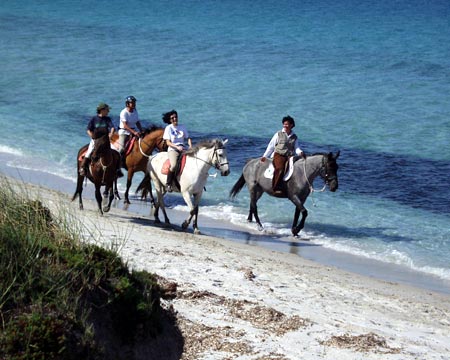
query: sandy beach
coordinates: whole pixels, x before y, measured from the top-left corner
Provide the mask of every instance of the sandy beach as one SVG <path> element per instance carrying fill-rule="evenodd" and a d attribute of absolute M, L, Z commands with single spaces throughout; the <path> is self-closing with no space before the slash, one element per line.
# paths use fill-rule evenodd
<path fill-rule="evenodd" d="M 184 349 L 180 359 L 277 359 L 450 359 L 450 297 L 445 294 L 363 276 L 307 260 L 295 254 L 282 253 L 263 248 L 238 243 L 217 237 L 182 232 L 178 226 L 168 227 L 158 226 L 147 216 L 136 215 L 118 208 L 103 216 L 99 216 L 94 203 L 89 196 L 84 198 L 85 210 L 80 212 L 77 202 L 71 202 L 67 193 L 32 184 L 18 182 L 32 196 L 36 196 L 55 212 L 63 212 L 82 225 L 82 232 L 87 240 L 117 250 L 133 269 L 144 269 L 159 276 L 162 283 L 173 288 L 173 298 L 163 301 L 162 306 L 175 314 L 184 342 Z"/>

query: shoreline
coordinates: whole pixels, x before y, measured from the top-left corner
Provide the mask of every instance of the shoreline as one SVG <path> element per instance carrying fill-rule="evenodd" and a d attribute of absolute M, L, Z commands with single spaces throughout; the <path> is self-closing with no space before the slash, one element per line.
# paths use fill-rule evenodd
<path fill-rule="evenodd" d="M 410 269 L 404 266 L 383 262 L 333 250 L 310 242 L 305 239 L 288 236 L 275 236 L 262 233 L 257 230 L 227 222 L 223 222 L 209 217 L 200 209 L 199 224 L 202 235 L 218 237 L 238 243 L 283 253 L 295 254 L 301 258 L 316 262 L 324 266 L 332 266 L 342 270 L 385 281 L 407 285 L 445 294 L 450 294 L 450 280 L 441 279 L 437 276 Z M 9 167 L 5 161 L 0 166 L 0 174 L 28 183 L 45 187 L 51 190 L 60 191 L 72 196 L 76 186 L 75 182 L 45 172 Z M 121 200 L 114 200 L 111 207 L 128 211 L 132 215 L 139 215 L 148 218 L 149 223 L 153 223 L 153 218 L 150 214 L 150 204 L 137 198 L 130 192 L 130 205 L 123 204 L 123 194 Z M 187 216 L 187 212 L 173 209 L 166 208 L 171 223 L 175 227 L 183 222 Z M 88 185 L 83 191 L 83 201 L 94 199 L 93 187 L 90 181 Z M 9 158 L 5 153 L 1 158 Z M 187 233 L 192 233 L 191 225 Z"/>
<path fill-rule="evenodd" d="M 9 181 L 31 196 L 35 196 L 53 211 L 60 211 L 81 226 L 80 230 L 86 240 L 116 250 L 131 269 L 145 270 L 155 274 L 174 289 L 174 299 L 160 301 L 163 309 L 174 314 L 184 343 L 181 358 L 169 354 L 163 360 L 274 359 L 278 360 L 303 359 L 355 360 L 366 359 L 410 360 L 421 359 L 440 360 L 447 359 L 450 352 L 450 296 L 410 286 L 377 279 L 342 270 L 332 266 L 325 266 L 292 253 L 282 253 L 262 247 L 251 246 L 224 238 L 179 231 L 179 227 L 170 228 L 157 225 L 147 217 L 115 207 L 105 216 L 98 215 L 96 202 L 87 195 L 84 201 L 85 209 L 80 211 L 77 203 L 71 202 L 67 192 L 47 188 L 43 185 L 29 183 L 9 177 Z M 170 343 L 170 334 L 164 332 L 156 340 L 158 344 Z M 136 359 L 146 359 L 146 354 L 141 354 Z"/>

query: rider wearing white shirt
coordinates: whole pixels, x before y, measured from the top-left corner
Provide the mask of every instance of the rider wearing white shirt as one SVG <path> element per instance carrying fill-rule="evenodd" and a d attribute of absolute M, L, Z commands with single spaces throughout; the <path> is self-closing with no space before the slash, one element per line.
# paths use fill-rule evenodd
<path fill-rule="evenodd" d="M 292 130 L 295 126 L 295 120 L 289 115 L 282 118 L 283 129 L 274 134 L 265 151 L 260 161 L 265 162 L 266 158 L 272 156 L 273 160 L 274 172 L 272 180 L 272 188 L 275 194 L 281 194 L 283 191 L 282 186 L 282 178 L 284 174 L 285 165 L 289 158 L 294 155 L 305 157 L 305 155 L 299 146 L 297 135 Z"/>
<path fill-rule="evenodd" d="M 163 114 L 163 121 L 166 123 L 171 124 L 166 126 L 163 136 L 164 141 L 165 140 L 168 147 L 168 156 L 170 164 L 169 175 L 168 173 L 167 178 L 166 186 L 168 192 L 172 192 L 172 183 L 175 169 L 177 164 L 178 158 L 185 148 L 185 140 L 187 140 L 189 148 L 193 147 L 192 146 L 192 142 L 189 134 L 185 126 L 178 123 L 178 116 L 177 111 L 173 110 Z"/>
<path fill-rule="evenodd" d="M 123 154 L 126 142 L 127 142 L 130 135 L 138 136 L 143 130 L 140 122 L 138 113 L 136 107 L 136 98 L 133 96 L 128 96 L 125 103 L 126 107 L 121 111 L 120 116 L 119 129 L 118 133 L 119 135 L 119 139 L 120 153 Z"/>

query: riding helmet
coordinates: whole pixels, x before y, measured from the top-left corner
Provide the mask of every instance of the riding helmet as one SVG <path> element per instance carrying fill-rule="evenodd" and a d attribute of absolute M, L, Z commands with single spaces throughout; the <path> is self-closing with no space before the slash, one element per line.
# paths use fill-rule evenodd
<path fill-rule="evenodd" d="M 135 103 L 137 101 L 135 97 L 133 96 L 128 96 L 126 99 L 126 103 L 124 104 L 128 105 L 126 104 L 133 102 L 131 103 Z"/>

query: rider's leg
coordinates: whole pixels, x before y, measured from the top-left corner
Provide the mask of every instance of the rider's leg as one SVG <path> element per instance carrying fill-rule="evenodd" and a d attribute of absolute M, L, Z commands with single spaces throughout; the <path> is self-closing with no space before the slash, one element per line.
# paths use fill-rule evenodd
<path fill-rule="evenodd" d="M 179 153 L 176 151 L 168 151 L 168 156 L 170 164 L 169 172 L 167 176 L 166 184 L 166 188 L 168 192 L 172 192 L 173 190 L 172 185 L 173 179 L 175 174 L 174 173 L 176 166 Z"/>
<path fill-rule="evenodd" d="M 124 134 L 120 134 L 119 137 L 119 152 L 122 157 L 124 156 L 125 149 L 125 145 L 128 137 L 128 135 Z"/>
<path fill-rule="evenodd" d="M 275 153 L 273 159 L 274 172 L 272 180 L 272 189 L 275 191 L 282 191 L 282 186 L 281 182 L 283 181 L 282 178 L 284 174 L 284 170 L 286 162 L 288 158 L 277 153 Z"/>
<path fill-rule="evenodd" d="M 88 147 L 88 148 L 84 157 L 80 165 L 80 167 L 79 172 L 81 176 L 86 176 L 86 175 L 88 172 L 88 168 L 91 160 L 90 157 L 94 148 L 94 141 L 92 138 L 91 140 Z"/>

